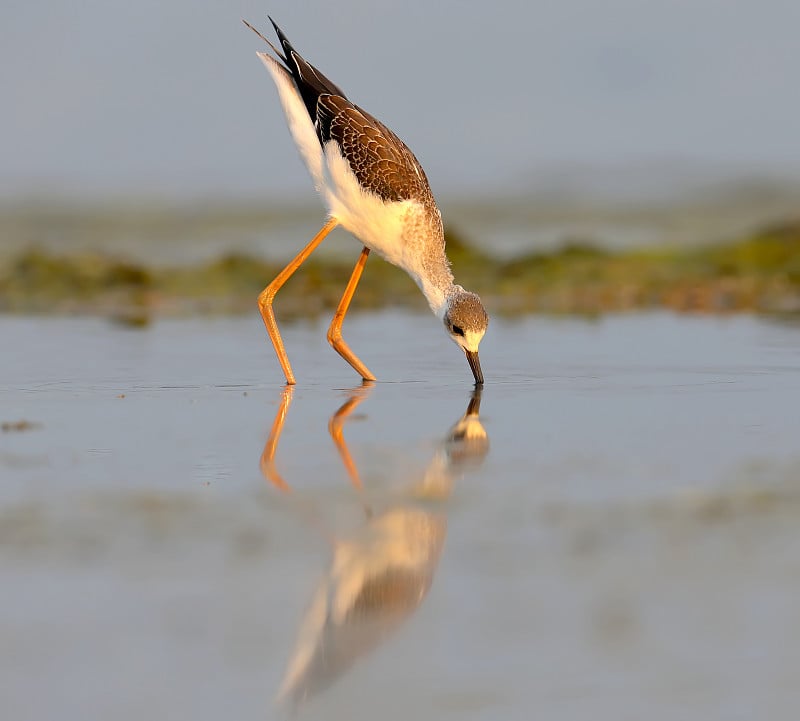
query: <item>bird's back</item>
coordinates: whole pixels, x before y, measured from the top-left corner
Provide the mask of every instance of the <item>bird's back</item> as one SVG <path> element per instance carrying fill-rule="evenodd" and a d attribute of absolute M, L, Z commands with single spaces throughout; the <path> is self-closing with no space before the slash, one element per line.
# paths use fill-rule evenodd
<path fill-rule="evenodd" d="M 326 152 L 329 143 L 333 142 L 364 190 L 373 193 L 385 202 L 398 202 L 409 200 L 436 207 L 425 173 L 414 154 L 395 133 L 369 113 L 350 101 L 342 90 L 296 51 L 285 35 L 273 21 L 283 53 L 274 48 L 290 77 L 312 124 L 322 150 Z"/>

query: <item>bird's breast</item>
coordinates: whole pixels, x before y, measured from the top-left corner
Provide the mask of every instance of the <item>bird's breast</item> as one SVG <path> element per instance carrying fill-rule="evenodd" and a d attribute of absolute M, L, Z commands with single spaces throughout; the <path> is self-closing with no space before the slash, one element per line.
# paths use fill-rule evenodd
<path fill-rule="evenodd" d="M 328 142 L 324 150 L 324 166 L 322 194 L 331 215 L 337 219 L 341 225 L 365 245 L 389 262 L 416 276 L 416 262 L 419 257 L 419 246 L 425 237 L 426 212 L 422 204 L 415 200 L 385 200 L 374 193 L 364 189 L 334 142 Z"/>

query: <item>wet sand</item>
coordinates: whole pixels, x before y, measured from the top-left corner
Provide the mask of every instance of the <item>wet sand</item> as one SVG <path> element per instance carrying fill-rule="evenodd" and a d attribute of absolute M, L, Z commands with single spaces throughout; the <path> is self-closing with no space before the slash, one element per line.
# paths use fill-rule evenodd
<path fill-rule="evenodd" d="M 0 423 L 0 553 L 4 606 L 0 626 L 0 700 L 10 719 L 280 718 L 287 710 L 273 701 L 292 667 L 309 677 L 296 710 L 300 718 L 405 718 L 794 719 L 798 703 L 800 567 L 800 420 L 800 328 L 750 318 L 698 318 L 639 314 L 590 322 L 533 318 L 493 322 L 481 353 L 487 381 L 476 418 L 468 419 L 470 369 L 430 316 L 385 312 L 348 317 L 345 337 L 383 381 L 363 392 L 349 368 L 326 345 L 324 324 L 298 323 L 286 328 L 285 339 L 299 382 L 286 408 L 279 370 L 258 318 L 162 320 L 140 331 L 97 320 L 0 317 Z M 261 473 L 262 452 L 281 410 L 286 412 L 272 462 L 288 493 Z M 362 487 L 358 488 L 329 432 L 329 421 L 356 398 L 340 429 Z M 328 588 L 329 612 L 314 616 L 319 588 Z"/>

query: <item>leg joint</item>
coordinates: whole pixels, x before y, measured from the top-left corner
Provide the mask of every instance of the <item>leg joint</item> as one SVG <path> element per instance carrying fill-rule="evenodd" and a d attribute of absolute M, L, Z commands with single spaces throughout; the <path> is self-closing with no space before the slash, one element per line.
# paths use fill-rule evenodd
<path fill-rule="evenodd" d="M 272 283 L 263 290 L 261 292 L 258 297 L 258 305 L 263 308 L 271 306 L 276 293 L 275 292 L 272 287 Z"/>
<path fill-rule="evenodd" d="M 327 339 L 329 343 L 332 347 L 336 348 L 337 344 L 342 340 L 342 335 L 341 328 L 334 320 L 329 327 L 327 333 Z"/>

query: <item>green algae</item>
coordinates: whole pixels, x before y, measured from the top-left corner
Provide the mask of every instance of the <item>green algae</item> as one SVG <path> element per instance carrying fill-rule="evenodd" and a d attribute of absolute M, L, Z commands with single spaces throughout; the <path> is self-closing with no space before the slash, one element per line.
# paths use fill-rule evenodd
<path fill-rule="evenodd" d="M 575 241 L 553 251 L 531 253 L 508 260 L 494 258 L 473 247 L 455 231 L 447 232 L 448 253 L 459 283 L 481 293 L 494 312 L 513 314 L 533 312 L 588 314 L 658 308 L 699 312 L 800 312 L 800 223 L 783 223 L 729 242 L 690 247 L 655 247 L 617 251 L 606 250 Z M 204 263 L 175 267 L 153 266 L 100 252 L 64 254 L 30 248 L 0 262 L 0 312 L 83 313 L 106 315 L 132 328 L 147 325 L 152 315 L 252 312 L 257 295 L 280 270 L 279 264 L 242 254 L 230 254 Z M 282 317 L 310 317 L 334 309 L 352 269 L 352 262 L 312 256 L 282 289 L 277 302 Z M 379 309 L 390 305 L 424 310 L 426 302 L 408 276 L 373 255 L 354 299 L 354 309 Z"/>
<path fill-rule="evenodd" d="M 552 253 L 533 254 L 496 265 L 489 274 L 492 293 L 505 301 L 505 307 L 515 310 L 585 313 L 664 307 L 679 311 L 716 312 L 744 311 L 771 312 L 800 310 L 800 223 L 772 227 L 732 242 L 689 248 L 661 247 L 612 252 L 585 245 L 568 245 Z"/>

